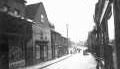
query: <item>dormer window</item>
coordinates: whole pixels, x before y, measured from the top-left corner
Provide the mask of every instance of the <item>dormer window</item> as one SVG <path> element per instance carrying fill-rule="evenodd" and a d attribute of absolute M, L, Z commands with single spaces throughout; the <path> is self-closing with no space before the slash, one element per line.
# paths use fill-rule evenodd
<path fill-rule="evenodd" d="M 20 11 L 17 9 L 15 9 L 14 14 L 16 15 L 20 15 Z"/>
<path fill-rule="evenodd" d="M 7 5 L 3 5 L 2 9 L 1 7 L 0 10 L 0 11 L 4 12 L 8 12 L 9 8 Z"/>
<path fill-rule="evenodd" d="M 14 9 L 14 10 L 8 12 L 9 15 L 16 17 L 20 17 L 20 11 L 18 9 Z"/>

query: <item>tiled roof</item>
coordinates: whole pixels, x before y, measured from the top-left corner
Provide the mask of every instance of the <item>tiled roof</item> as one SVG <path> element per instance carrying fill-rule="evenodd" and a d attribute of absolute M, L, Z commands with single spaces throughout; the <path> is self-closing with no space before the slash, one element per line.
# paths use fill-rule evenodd
<path fill-rule="evenodd" d="M 18 2 L 24 4 L 28 1 L 24 0 L 13 0 Z"/>
<path fill-rule="evenodd" d="M 28 18 L 33 20 L 35 16 L 40 5 L 40 3 L 35 3 L 37 4 L 31 4 L 26 6 L 25 13 L 25 18 Z"/>

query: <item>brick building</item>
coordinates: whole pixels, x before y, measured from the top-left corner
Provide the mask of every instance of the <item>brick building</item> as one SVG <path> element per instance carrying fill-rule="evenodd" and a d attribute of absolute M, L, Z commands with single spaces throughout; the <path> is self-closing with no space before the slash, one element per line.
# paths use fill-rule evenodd
<path fill-rule="evenodd" d="M 64 37 L 59 33 L 53 29 L 51 29 L 51 39 L 52 53 L 52 58 L 55 59 L 53 58 L 58 58 L 68 54 L 69 47 L 67 43 L 68 42 L 67 38 Z M 70 45 L 70 44 L 69 43 L 69 45 Z"/>
<path fill-rule="evenodd" d="M 44 8 L 43 3 L 32 4 L 30 5 L 25 6 L 26 1 L 22 0 L 0 0 L 0 53 L 1 57 L 0 61 L 0 67 L 3 69 L 15 69 L 19 67 L 29 66 L 35 64 L 40 63 L 45 61 L 50 60 L 53 58 L 60 57 L 64 55 L 65 54 L 65 50 L 67 50 L 66 42 L 66 38 L 63 37 L 57 32 L 50 29 L 53 28 L 53 27 L 48 20 L 47 15 Z"/>
<path fill-rule="evenodd" d="M 55 59 L 53 58 L 58 58 L 59 54 L 58 51 L 59 53 L 60 42 L 61 34 L 52 29 L 51 30 L 51 40 L 52 52 L 52 58 Z"/>
<path fill-rule="evenodd" d="M 68 53 L 69 46 L 68 42 L 69 42 L 67 38 L 62 36 L 61 37 L 61 45 L 60 49 L 61 51 L 60 52 L 61 56 L 69 54 Z"/>
<path fill-rule="evenodd" d="M 0 0 L 0 45 L 1 49 L 0 51 L 1 59 L 0 66 L 2 69 L 15 68 L 20 66 L 24 66 L 26 65 L 25 50 L 26 44 L 30 37 L 30 33 L 33 32 L 29 29 L 32 29 L 31 23 L 23 19 L 20 18 L 23 17 L 25 6 L 26 1 L 24 0 Z"/>
<path fill-rule="evenodd" d="M 53 59 L 52 58 L 51 42 L 51 38 L 50 27 L 50 23 L 49 23 L 45 9 L 43 5 L 43 3 L 39 2 L 41 3 L 31 4 L 26 6 L 25 13 L 25 18 L 27 19 L 31 19 L 34 23 L 32 27 L 33 29 L 33 40 L 32 38 L 33 45 L 32 43 L 33 47 L 33 53 L 32 57 L 33 55 L 33 60 L 34 64 L 43 62 L 49 60 Z"/>
<path fill-rule="evenodd" d="M 0 13 L 0 38 L 1 44 L 0 42 L 1 47 L 0 50 L 2 55 L 7 57 L 7 59 L 4 59 L 3 62 L 6 60 L 8 60 L 6 67 L 7 67 L 7 64 L 10 69 L 13 68 L 11 69 L 18 67 L 25 66 L 27 62 L 26 54 L 27 42 L 29 42 L 29 41 L 32 37 L 32 23 L 27 21 L 23 19 L 17 18 L 9 15 L 5 13 Z M 3 69 L 7 69 L 9 68 L 5 68 Z M 5 54 L 6 52 L 6 56 Z M 5 66 L 4 64 L 3 66 Z M 5 47 L 2 47 L 3 46 Z"/>

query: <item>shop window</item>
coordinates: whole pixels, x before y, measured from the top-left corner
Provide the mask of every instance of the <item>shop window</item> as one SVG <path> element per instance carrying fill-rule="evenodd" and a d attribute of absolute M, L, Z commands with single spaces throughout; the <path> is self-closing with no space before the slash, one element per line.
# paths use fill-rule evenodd
<path fill-rule="evenodd" d="M 23 53 L 22 55 L 23 51 L 20 44 L 20 47 L 19 45 L 14 43 L 15 42 L 11 42 L 10 44 L 9 42 L 9 56 L 10 60 L 8 61 L 13 62 L 15 62 L 20 60 L 23 59 Z"/>
<path fill-rule="evenodd" d="M 40 46 L 38 45 L 36 45 L 36 59 L 40 59 Z"/>

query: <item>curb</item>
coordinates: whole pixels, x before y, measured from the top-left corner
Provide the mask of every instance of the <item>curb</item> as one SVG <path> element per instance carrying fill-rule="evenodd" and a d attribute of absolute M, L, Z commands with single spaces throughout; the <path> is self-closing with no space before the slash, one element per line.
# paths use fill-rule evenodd
<path fill-rule="evenodd" d="M 57 61 L 52 63 L 40 68 L 41 69 L 49 66 L 53 64 L 57 63 L 70 57 L 71 56 L 73 55 L 70 55 L 66 57 Z"/>

